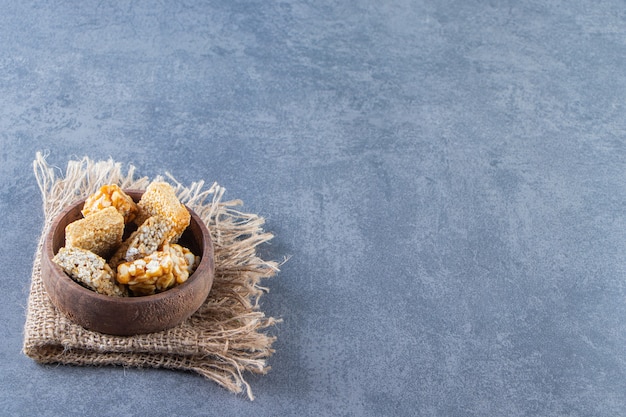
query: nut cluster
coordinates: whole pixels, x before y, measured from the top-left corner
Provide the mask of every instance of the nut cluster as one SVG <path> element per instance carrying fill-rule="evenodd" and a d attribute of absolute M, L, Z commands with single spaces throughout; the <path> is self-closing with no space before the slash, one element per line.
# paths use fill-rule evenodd
<path fill-rule="evenodd" d="M 134 220 L 138 213 L 138 209 L 137 206 L 131 197 L 126 194 L 117 184 L 108 184 L 102 186 L 98 191 L 87 198 L 84 204 L 82 211 L 83 216 L 87 217 L 91 214 L 96 213 L 108 207 L 114 206 L 124 219 L 124 223 L 128 223 Z"/>
<path fill-rule="evenodd" d="M 121 284 L 127 284 L 132 290 L 135 295 L 143 295 L 152 294 L 156 291 L 163 291 L 177 284 L 181 284 L 187 280 L 190 274 L 197 265 L 197 259 L 188 249 L 176 244 L 163 245 L 162 251 L 153 252 L 152 254 L 134 261 L 123 263 L 118 266 L 117 281 Z"/>

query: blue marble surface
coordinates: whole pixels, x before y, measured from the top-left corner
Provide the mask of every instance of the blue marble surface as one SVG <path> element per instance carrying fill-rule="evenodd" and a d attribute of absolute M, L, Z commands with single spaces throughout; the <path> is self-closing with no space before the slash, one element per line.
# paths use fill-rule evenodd
<path fill-rule="evenodd" d="M 73 2 L 44 0 L 0 3 L 0 264 L 5 272 L 0 280 L 0 414 L 8 416 L 102 415 L 203 416 L 622 416 L 626 413 L 626 8 L 617 0 L 583 1 L 285 1 Z M 43 220 L 40 196 L 31 166 L 37 150 L 49 151 L 48 161 L 63 170 L 69 158 L 86 156 L 134 164 L 142 175 L 153 176 L 168 171 L 183 182 L 216 181 L 228 189 L 225 197 L 243 199 L 245 211 L 262 214 L 276 239 L 261 249 L 262 256 L 279 260 L 289 256 L 261 304 L 266 313 L 285 320 L 271 332 L 278 337 L 268 376 L 247 376 L 257 398 L 253 403 L 193 374 L 159 370 L 39 366 L 20 352 L 32 261 Z"/>

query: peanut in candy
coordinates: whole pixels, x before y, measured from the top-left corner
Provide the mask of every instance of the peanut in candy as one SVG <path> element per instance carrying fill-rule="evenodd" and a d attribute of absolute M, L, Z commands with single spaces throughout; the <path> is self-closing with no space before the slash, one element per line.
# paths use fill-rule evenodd
<path fill-rule="evenodd" d="M 195 257 L 188 249 L 176 244 L 164 245 L 162 250 L 153 253 L 143 258 L 128 262 L 121 263 L 117 268 L 117 281 L 122 284 L 128 285 L 129 290 L 135 295 L 148 295 L 164 291 L 176 285 L 184 283 L 195 268 L 197 264 Z"/>
<path fill-rule="evenodd" d="M 131 197 L 127 194 L 116 184 L 105 184 L 97 192 L 91 195 L 86 199 L 81 213 L 86 217 L 108 207 L 115 207 L 118 212 L 124 217 L 124 223 L 128 223 L 134 220 L 138 213 L 138 209 L 136 204 Z"/>

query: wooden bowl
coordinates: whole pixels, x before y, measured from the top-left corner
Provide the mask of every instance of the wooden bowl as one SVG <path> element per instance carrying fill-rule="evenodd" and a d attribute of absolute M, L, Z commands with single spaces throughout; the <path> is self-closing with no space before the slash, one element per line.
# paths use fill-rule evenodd
<path fill-rule="evenodd" d="M 99 294 L 82 286 L 70 278 L 52 259 L 59 249 L 65 245 L 65 229 L 66 225 L 83 217 L 81 211 L 85 200 L 81 200 L 66 209 L 56 217 L 44 242 L 41 264 L 43 284 L 53 304 L 72 321 L 90 330 L 108 334 L 126 336 L 162 331 L 176 326 L 191 316 L 205 301 L 210 291 L 214 276 L 214 250 L 208 229 L 198 215 L 188 208 L 191 215 L 190 224 L 178 242 L 202 258 L 198 267 L 185 283 L 153 295 L 133 297 L 116 297 Z M 143 191 L 125 190 L 137 202 L 142 197 Z"/>

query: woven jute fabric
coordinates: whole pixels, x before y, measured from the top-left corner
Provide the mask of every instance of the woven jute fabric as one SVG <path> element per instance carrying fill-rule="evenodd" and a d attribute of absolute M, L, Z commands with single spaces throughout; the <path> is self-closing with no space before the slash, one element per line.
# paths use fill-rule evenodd
<path fill-rule="evenodd" d="M 24 333 L 23 353 L 40 363 L 80 365 L 116 365 L 128 367 L 144 367 L 165 368 L 195 372 L 236 393 L 245 391 L 250 399 L 254 398 L 250 387 L 244 377 L 247 372 L 263 374 L 270 370 L 267 361 L 273 352 L 272 345 L 276 337 L 268 335 L 268 328 L 279 321 L 266 315 L 260 310 L 259 299 L 268 290 L 261 285 L 262 280 L 275 275 L 279 266 L 277 262 L 264 260 L 258 256 L 257 247 L 271 239 L 273 235 L 263 230 L 264 219 L 258 215 L 241 212 L 238 208 L 242 204 L 240 200 L 222 201 L 224 189 L 215 183 L 207 188 L 202 180 L 185 186 L 166 173 L 153 179 L 169 181 L 175 188 L 179 199 L 198 214 L 208 227 L 215 247 L 215 278 L 210 294 L 199 310 L 190 318 L 176 327 L 162 332 L 126 337 L 109 335 L 91 331 L 73 323 L 57 310 L 48 297 L 42 282 L 40 263 L 43 241 L 55 217 L 70 203 L 88 196 L 105 184 L 115 184 L 128 189 L 145 189 L 151 180 L 146 177 L 135 177 L 135 166 L 124 167 L 114 160 L 96 161 L 86 158 L 68 161 L 65 174 L 48 164 L 44 155 L 38 153 L 34 162 L 34 170 L 42 195 L 45 221 L 34 260 Z"/>

